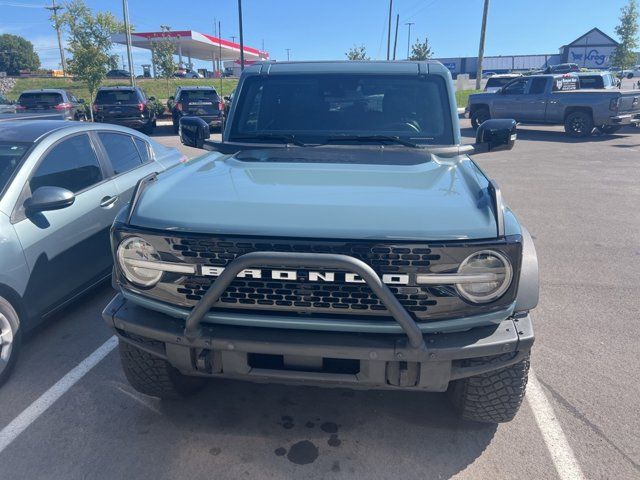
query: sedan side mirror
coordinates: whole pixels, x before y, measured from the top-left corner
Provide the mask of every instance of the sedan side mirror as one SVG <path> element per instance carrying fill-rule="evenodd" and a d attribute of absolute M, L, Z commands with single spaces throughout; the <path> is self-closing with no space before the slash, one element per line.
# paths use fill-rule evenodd
<path fill-rule="evenodd" d="M 25 207 L 27 214 L 63 209 L 72 205 L 75 201 L 75 197 L 74 193 L 64 188 L 52 186 L 43 186 L 38 188 L 33 192 L 32 196 L 25 201 Z"/>
<path fill-rule="evenodd" d="M 474 153 L 482 153 L 506 150 L 511 150 L 514 146 L 517 135 L 517 125 L 515 120 L 511 119 L 490 119 L 482 123 L 478 128 L 476 134 L 476 141 L 474 145 Z"/>
<path fill-rule="evenodd" d="M 185 116 L 180 119 L 179 124 L 179 132 L 181 143 L 187 146 L 198 148 L 203 148 L 205 140 L 210 139 L 210 132 L 209 125 L 202 118 L 193 116 Z"/>

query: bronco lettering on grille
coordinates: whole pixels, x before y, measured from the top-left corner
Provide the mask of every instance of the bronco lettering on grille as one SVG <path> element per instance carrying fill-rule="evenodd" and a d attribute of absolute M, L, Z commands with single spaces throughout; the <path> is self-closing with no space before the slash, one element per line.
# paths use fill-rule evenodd
<path fill-rule="evenodd" d="M 260 279 L 265 278 L 275 280 L 320 282 L 339 283 L 366 283 L 358 274 L 351 273 L 320 271 L 278 270 L 246 269 L 237 274 L 239 278 Z M 411 277 L 407 274 L 384 274 L 381 279 L 385 284 L 392 285 L 409 285 Z M 209 266 L 203 265 L 200 271 L 202 276 L 218 277 L 224 271 L 224 267 Z"/>

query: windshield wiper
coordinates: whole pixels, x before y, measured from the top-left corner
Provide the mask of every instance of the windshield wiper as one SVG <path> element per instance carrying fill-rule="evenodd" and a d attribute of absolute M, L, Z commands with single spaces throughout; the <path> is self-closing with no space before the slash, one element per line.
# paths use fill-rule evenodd
<path fill-rule="evenodd" d="M 302 147 L 306 147 L 308 145 L 303 142 L 297 139 L 294 135 L 280 134 L 266 134 L 238 135 L 234 136 L 231 141 L 238 140 L 270 140 L 284 143 L 291 144 Z"/>
<path fill-rule="evenodd" d="M 387 142 L 394 143 L 413 148 L 423 148 L 423 147 L 413 142 L 401 139 L 399 136 L 383 135 L 339 135 L 326 138 L 326 142 L 328 143 L 344 141 L 367 142 Z"/>

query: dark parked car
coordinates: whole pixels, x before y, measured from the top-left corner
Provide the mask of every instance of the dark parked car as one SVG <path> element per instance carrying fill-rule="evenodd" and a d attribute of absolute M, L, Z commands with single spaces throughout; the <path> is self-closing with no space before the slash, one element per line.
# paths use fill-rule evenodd
<path fill-rule="evenodd" d="M 142 134 L 120 126 L 45 120 L 5 122 L 0 130 L 0 384 L 6 379 L 16 359 L 22 334 L 79 295 L 110 275 L 112 264 L 109 243 L 109 229 L 118 211 L 129 202 L 135 185 L 143 177 L 178 164 L 184 158 L 177 150 L 164 147 Z"/>
<path fill-rule="evenodd" d="M 121 69 L 113 69 L 115 70 L 110 70 L 106 75 L 107 78 L 130 78 L 131 75 L 129 71 Z"/>
<path fill-rule="evenodd" d="M 17 102 L 16 109 L 18 113 L 56 113 L 61 115 L 63 119 L 83 121 L 87 119 L 84 102 L 82 99 L 78 100 L 74 95 L 63 89 L 42 89 L 38 90 L 28 90 L 21 93 Z"/>
<path fill-rule="evenodd" d="M 178 87 L 173 101 L 172 112 L 173 129 L 177 133 L 180 118 L 184 116 L 196 116 L 201 118 L 207 122 L 211 128 L 221 128 L 223 122 L 225 107 L 224 102 L 213 86 L 189 86 L 187 87 Z"/>
<path fill-rule="evenodd" d="M 117 124 L 140 130 L 146 134 L 151 134 L 156 125 L 156 116 L 150 102 L 156 100 L 152 97 L 148 98 L 140 87 L 99 87 L 93 106 L 94 116 L 96 122 Z"/>
<path fill-rule="evenodd" d="M 579 72 L 580 68 L 577 64 L 573 63 L 565 63 L 557 65 L 549 66 L 544 70 L 544 74 L 560 74 L 574 72 Z"/>

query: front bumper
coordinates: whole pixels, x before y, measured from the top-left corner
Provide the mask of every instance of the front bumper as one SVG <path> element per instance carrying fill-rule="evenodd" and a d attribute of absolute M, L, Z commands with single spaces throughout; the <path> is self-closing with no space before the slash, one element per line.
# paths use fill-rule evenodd
<path fill-rule="evenodd" d="M 213 377 L 220 376 L 263 382 L 296 383 L 370 388 L 415 389 L 429 391 L 445 391 L 450 381 L 499 369 L 518 362 L 528 355 L 534 340 L 531 318 L 527 315 L 510 317 L 498 324 L 475 328 L 462 332 L 421 335 L 424 341 L 422 348 L 411 347 L 406 335 L 367 334 L 343 332 L 325 332 L 242 327 L 203 323 L 194 335 L 185 335 L 185 320 L 141 307 L 118 294 L 104 310 L 103 317 L 120 339 L 166 360 L 186 375 Z M 500 356 L 498 361 L 468 367 L 466 360 Z"/>

